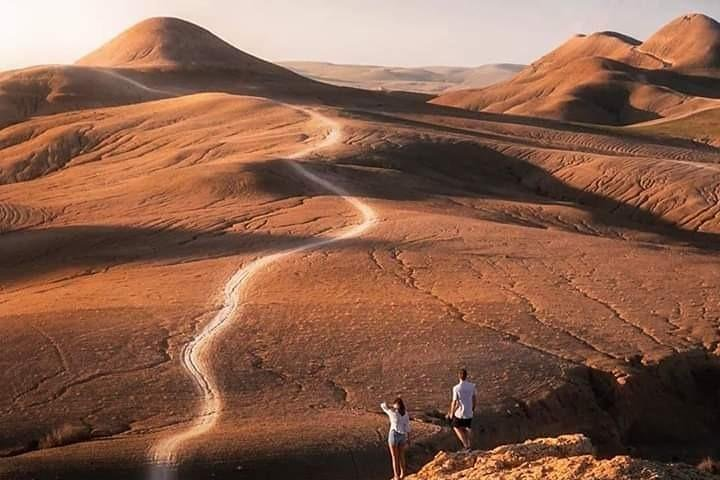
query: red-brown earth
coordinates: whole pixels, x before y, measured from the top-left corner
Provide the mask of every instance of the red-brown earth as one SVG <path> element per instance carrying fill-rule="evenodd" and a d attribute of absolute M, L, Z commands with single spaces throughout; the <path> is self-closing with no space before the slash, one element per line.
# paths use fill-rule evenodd
<path fill-rule="evenodd" d="M 415 420 L 414 465 L 455 442 L 438 418 L 446 407 L 456 368 L 466 365 L 478 387 L 481 411 L 475 433 L 482 448 L 541 435 L 584 432 L 606 453 L 695 456 L 712 453 L 718 424 L 719 346 L 720 152 L 714 146 L 621 130 L 609 131 L 540 119 L 470 112 L 423 103 L 420 97 L 359 91 L 320 84 L 235 50 L 198 27 L 174 19 L 154 19 L 141 24 L 75 66 L 31 69 L 0 77 L 0 150 L 0 376 L 0 478 L 144 478 L 153 473 L 153 449 L 212 418 L 212 426 L 173 448 L 182 478 L 208 478 L 211 474 L 270 479 L 291 471 L 293 478 L 384 478 L 389 471 L 385 453 L 386 420 L 377 407 L 380 401 L 402 393 Z M 198 355 L 199 373 L 186 370 L 183 349 L 206 330 L 226 302 L 224 289 L 235 272 L 273 253 L 309 246 L 264 265 L 236 292 L 239 307 Z M 179 51 L 160 48 L 178 34 L 199 48 Z M 197 379 L 212 380 L 214 397 L 198 387 Z M 118 86 L 88 90 L 101 78 Z"/>

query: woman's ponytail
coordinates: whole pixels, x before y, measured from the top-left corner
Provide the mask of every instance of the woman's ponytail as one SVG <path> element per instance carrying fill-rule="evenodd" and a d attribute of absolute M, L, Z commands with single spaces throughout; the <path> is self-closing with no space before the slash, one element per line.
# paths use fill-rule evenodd
<path fill-rule="evenodd" d="M 406 408 L 402 398 L 398 397 L 394 400 L 394 404 L 398 406 L 397 407 L 398 413 L 403 417 L 406 413 Z"/>

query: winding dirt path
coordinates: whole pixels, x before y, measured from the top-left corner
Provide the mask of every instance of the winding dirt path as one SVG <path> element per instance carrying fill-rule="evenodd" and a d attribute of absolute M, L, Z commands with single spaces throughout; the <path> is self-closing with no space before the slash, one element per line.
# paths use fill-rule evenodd
<path fill-rule="evenodd" d="M 352 196 L 343 189 L 330 181 L 320 177 L 308 170 L 300 160 L 319 150 L 338 144 L 342 139 L 342 129 L 339 123 L 315 111 L 293 107 L 328 125 L 328 132 L 322 142 L 308 147 L 287 158 L 288 163 L 297 173 L 330 192 L 337 195 L 352 205 L 362 215 L 362 222 L 340 231 L 333 235 L 310 240 L 299 246 L 290 249 L 274 252 L 258 258 L 240 268 L 226 283 L 223 290 L 223 305 L 212 320 L 187 344 L 182 354 L 182 363 L 202 394 L 202 403 L 195 420 L 192 424 L 180 430 L 173 431 L 153 445 L 150 451 L 150 460 L 157 470 L 150 478 L 173 478 L 172 470 L 177 464 L 181 448 L 191 440 L 204 434 L 212 429 L 217 422 L 223 406 L 223 398 L 211 365 L 207 359 L 207 354 L 213 341 L 219 338 L 225 329 L 229 327 L 242 305 L 242 294 L 254 277 L 270 265 L 292 255 L 362 235 L 376 222 L 376 213 L 369 205 Z"/>

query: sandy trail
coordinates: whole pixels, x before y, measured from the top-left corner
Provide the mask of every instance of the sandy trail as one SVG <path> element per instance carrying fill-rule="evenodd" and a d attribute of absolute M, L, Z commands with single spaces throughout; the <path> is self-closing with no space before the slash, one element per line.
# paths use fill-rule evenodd
<path fill-rule="evenodd" d="M 200 390 L 202 397 L 202 404 L 194 422 L 181 430 L 177 430 L 160 439 L 150 450 L 150 460 L 156 471 L 150 476 L 154 478 L 173 478 L 174 468 L 177 464 L 180 450 L 189 441 L 204 434 L 212 429 L 216 423 L 223 406 L 223 397 L 212 370 L 212 366 L 207 360 L 207 353 L 213 341 L 219 338 L 242 307 L 242 295 L 252 279 L 270 265 L 292 255 L 362 235 L 376 222 L 376 214 L 372 207 L 358 199 L 349 195 L 345 190 L 331 182 L 312 173 L 298 161 L 316 151 L 338 144 L 342 139 L 342 129 L 339 123 L 319 113 L 307 109 L 292 107 L 301 110 L 317 120 L 327 124 L 328 132 L 323 141 L 302 150 L 287 158 L 288 164 L 299 174 L 351 204 L 362 215 L 362 222 L 340 231 L 333 235 L 310 240 L 299 246 L 289 249 L 267 254 L 252 261 L 241 268 L 228 280 L 223 289 L 223 305 L 212 320 L 186 345 L 182 355 L 182 363 Z"/>
<path fill-rule="evenodd" d="M 174 92 L 167 90 L 150 87 L 127 76 L 120 73 L 115 70 L 105 68 L 107 69 L 96 69 L 111 77 L 119 79 L 124 81 L 134 86 L 150 93 L 154 93 L 162 95 L 172 96 L 173 97 L 178 95 L 177 92 Z"/>

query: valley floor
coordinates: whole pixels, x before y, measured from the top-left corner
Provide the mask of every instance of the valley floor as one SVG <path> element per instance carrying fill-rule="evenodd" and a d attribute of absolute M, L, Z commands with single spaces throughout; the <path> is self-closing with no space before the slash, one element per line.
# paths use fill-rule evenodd
<path fill-rule="evenodd" d="M 229 94 L 204 93 L 131 105 L 76 111 L 34 118 L 0 130 L 3 172 L 16 172 L 0 186 L 0 380 L 0 478 L 98 478 L 146 478 L 152 473 L 148 451 L 156 443 L 196 422 L 204 398 L 181 362 L 183 349 L 223 307 L 223 288 L 236 270 L 259 258 L 339 234 L 364 221 L 358 206 L 296 171 L 286 160 L 295 156 L 310 173 L 339 187 L 377 212 L 374 224 L 361 235 L 294 253 L 265 266 L 240 291 L 239 308 L 229 324 L 209 342 L 205 362 L 223 399 L 213 429 L 181 445 L 182 477 L 236 472 L 238 478 L 273 478 L 292 467 L 296 478 L 382 478 L 385 474 L 385 419 L 376 405 L 401 393 L 412 412 L 418 436 L 413 456 L 419 464 L 452 440 L 437 418 L 446 409 L 456 368 L 467 367 L 480 392 L 479 445 L 487 447 L 541 435 L 584 432 L 604 451 L 658 452 L 660 447 L 709 443 L 718 425 L 720 286 L 720 149 L 690 142 L 593 131 L 571 125 L 398 102 L 378 105 L 278 100 Z M 331 131 L 326 121 L 308 112 L 319 112 L 342 130 L 338 143 L 314 150 Z M 53 441 L 52 431 L 61 427 L 70 434 Z"/>

